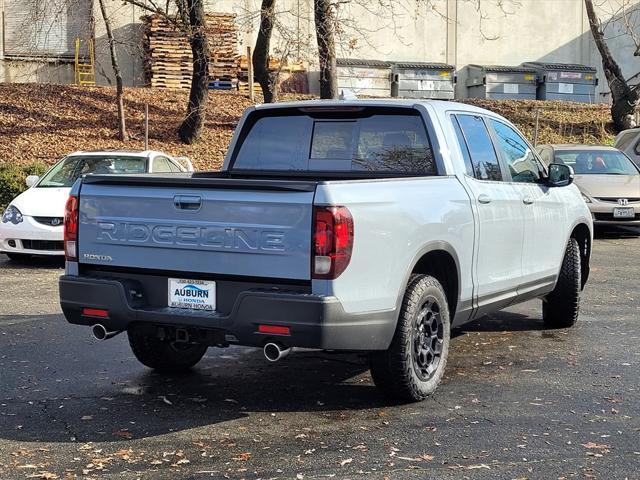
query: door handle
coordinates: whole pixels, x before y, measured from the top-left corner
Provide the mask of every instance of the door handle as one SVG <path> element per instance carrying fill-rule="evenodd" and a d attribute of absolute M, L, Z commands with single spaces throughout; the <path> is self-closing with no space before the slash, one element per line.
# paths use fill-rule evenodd
<path fill-rule="evenodd" d="M 524 197 L 523 199 L 523 203 L 526 205 L 530 205 L 534 203 L 534 199 L 533 199 L 530 197 Z"/>
<path fill-rule="evenodd" d="M 173 200 L 175 208 L 182 210 L 199 210 L 201 206 L 202 200 L 200 196 L 186 195 L 176 195 Z"/>
<path fill-rule="evenodd" d="M 492 199 L 489 195 L 485 194 L 480 194 L 477 199 L 478 199 L 478 202 L 482 204 L 487 204 L 491 203 Z"/>

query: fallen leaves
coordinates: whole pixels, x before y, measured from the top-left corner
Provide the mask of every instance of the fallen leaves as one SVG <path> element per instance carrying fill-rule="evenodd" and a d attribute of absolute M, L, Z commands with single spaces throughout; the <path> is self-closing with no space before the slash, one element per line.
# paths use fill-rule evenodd
<path fill-rule="evenodd" d="M 252 455 L 250 452 L 245 452 L 233 457 L 232 456 L 232 460 L 237 461 L 242 461 L 244 462 L 249 461 Z"/>
<path fill-rule="evenodd" d="M 49 472 L 44 471 L 32 474 L 26 476 L 26 478 L 31 479 L 50 480 L 54 480 L 60 478 L 57 474 Z"/>
<path fill-rule="evenodd" d="M 591 442 L 591 441 L 581 445 L 587 449 L 608 449 L 611 448 L 607 445 L 600 445 L 594 442 Z"/>
<path fill-rule="evenodd" d="M 142 148 L 142 141 L 120 142 L 117 138 L 117 121 L 114 89 L 109 87 L 80 87 L 68 85 L 16 84 L 1 84 L 0 91 L 3 107 L 0 114 L 0 159 L 11 163 L 26 164 L 40 159 L 50 164 L 72 151 L 123 148 Z M 209 92 L 208 115 L 201 141 L 192 145 L 181 144 L 177 134 L 178 128 L 184 117 L 189 91 L 142 88 L 125 88 L 125 105 L 127 116 L 127 130 L 139 139 L 144 137 L 143 109 L 139 106 L 149 103 L 150 134 L 149 149 L 161 150 L 175 156 L 188 156 L 198 170 L 210 170 L 220 168 L 235 126 L 245 108 L 251 104 L 248 98 L 235 92 Z"/>
<path fill-rule="evenodd" d="M 134 141 L 123 143 L 117 140 L 117 121 L 114 89 L 110 87 L 81 87 L 66 85 L 5 83 L 0 86 L 0 97 L 4 103 L 0 114 L 0 159 L 9 163 L 25 164 L 38 160 L 52 163 L 71 151 L 113 148 L 140 148 L 143 143 Z M 235 126 L 245 108 L 252 104 L 247 97 L 235 92 L 210 91 L 207 109 L 207 119 L 201 141 L 191 145 L 181 144 L 176 133 L 184 117 L 189 91 L 142 88 L 125 88 L 125 105 L 129 132 L 140 139 L 144 136 L 142 104 L 149 103 L 150 136 L 149 149 L 162 150 L 174 156 L 189 156 L 197 170 L 210 170 L 220 168 Z M 610 123 L 609 107 L 604 104 L 585 105 L 565 102 L 463 99 L 467 103 L 488 108 L 512 121 L 526 134 L 532 137 L 536 109 L 540 110 L 538 143 L 612 143 L 613 135 L 601 127 Z M 283 100 L 291 99 L 284 94 Z"/>
<path fill-rule="evenodd" d="M 434 455 L 424 454 L 416 457 L 413 457 L 395 456 L 396 459 L 414 462 L 431 461 L 436 457 L 432 456 Z"/>
<path fill-rule="evenodd" d="M 591 441 L 581 445 L 586 449 L 591 450 L 599 450 L 599 452 L 595 452 L 591 451 L 587 452 L 587 456 L 601 457 L 605 454 L 610 452 L 611 446 L 598 444 Z"/>
<path fill-rule="evenodd" d="M 127 430 L 121 430 L 119 431 L 113 432 L 113 436 L 123 439 L 128 439 L 126 440 L 133 438 L 133 433 Z"/>

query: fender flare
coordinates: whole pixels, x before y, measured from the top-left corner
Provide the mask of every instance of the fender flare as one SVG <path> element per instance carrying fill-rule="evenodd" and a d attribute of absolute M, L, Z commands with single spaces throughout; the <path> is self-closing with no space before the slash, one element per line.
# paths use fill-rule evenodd
<path fill-rule="evenodd" d="M 399 312 L 400 310 L 406 287 L 409 281 L 411 274 L 418 263 L 425 255 L 435 251 L 444 251 L 450 255 L 454 260 L 458 282 L 458 288 L 457 297 L 455 300 L 456 307 L 458 307 L 460 302 L 460 288 L 461 275 L 459 258 L 456 251 L 451 244 L 445 241 L 438 240 L 434 240 L 422 246 L 413 257 L 407 269 L 406 270 L 396 302 L 396 312 Z"/>

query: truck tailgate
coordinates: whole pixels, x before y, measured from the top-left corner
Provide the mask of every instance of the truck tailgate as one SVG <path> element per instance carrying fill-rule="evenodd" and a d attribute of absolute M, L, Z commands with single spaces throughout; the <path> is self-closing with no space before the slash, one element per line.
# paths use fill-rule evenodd
<path fill-rule="evenodd" d="M 209 179 L 154 177 L 117 177 L 85 177 L 80 192 L 79 263 L 182 272 L 192 272 L 244 276 L 308 280 L 310 276 L 312 206 L 316 183 L 261 180 Z"/>

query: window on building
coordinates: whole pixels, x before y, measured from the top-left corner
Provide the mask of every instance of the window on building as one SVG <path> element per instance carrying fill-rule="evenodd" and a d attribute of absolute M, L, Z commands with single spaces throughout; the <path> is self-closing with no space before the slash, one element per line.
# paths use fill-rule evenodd
<path fill-rule="evenodd" d="M 5 0 L 3 13 L 4 49 L 4 56 L 57 58 L 62 57 L 72 58 L 75 53 L 75 42 L 77 37 L 84 41 L 92 37 L 93 30 L 92 0 Z"/>

